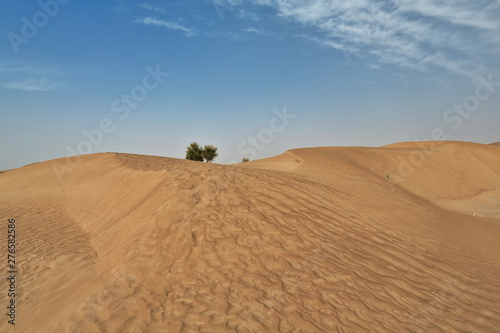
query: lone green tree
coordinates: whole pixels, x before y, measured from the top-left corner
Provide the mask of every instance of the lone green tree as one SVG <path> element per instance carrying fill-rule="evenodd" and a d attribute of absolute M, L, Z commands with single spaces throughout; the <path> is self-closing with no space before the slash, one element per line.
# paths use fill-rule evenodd
<path fill-rule="evenodd" d="M 186 155 L 186 159 L 189 160 L 198 161 L 203 162 L 203 150 L 196 142 L 192 142 L 187 148 Z"/>
<path fill-rule="evenodd" d="M 218 148 L 212 145 L 205 145 L 202 151 L 201 157 L 205 159 L 207 163 L 212 162 L 218 155 Z"/>

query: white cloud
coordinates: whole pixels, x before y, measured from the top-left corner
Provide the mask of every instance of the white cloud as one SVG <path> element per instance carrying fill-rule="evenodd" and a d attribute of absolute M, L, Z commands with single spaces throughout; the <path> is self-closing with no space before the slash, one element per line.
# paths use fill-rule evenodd
<path fill-rule="evenodd" d="M 499 29 L 499 24 L 498 19 L 492 19 L 491 13 L 500 5 L 500 1 L 455 1 L 451 3 L 444 3 L 433 0 L 415 0 L 408 3 L 401 3 L 400 7 L 402 11 L 415 12 L 428 17 L 433 17 L 457 25 L 461 25 L 483 29 Z"/>
<path fill-rule="evenodd" d="M 10 65 L 8 66 L 4 65 L 0 65 L 0 72 L 5 73 L 13 73 L 17 74 L 19 73 L 38 76 L 55 75 L 63 75 L 65 71 L 61 68 L 55 67 L 47 67 L 33 66 L 21 65 L 23 66 L 15 65 Z"/>
<path fill-rule="evenodd" d="M 139 6 L 140 7 L 146 10 L 152 11 L 159 14 L 164 14 L 168 12 L 164 9 L 160 7 L 151 5 L 147 3 L 140 3 Z"/>
<path fill-rule="evenodd" d="M 58 90 L 63 87 L 59 84 L 53 83 L 49 79 L 45 78 L 36 79 L 34 78 L 30 78 L 22 81 L 14 81 L 3 84 L 2 87 L 9 89 L 17 90 L 43 92 L 48 92 Z"/>
<path fill-rule="evenodd" d="M 243 9 L 240 9 L 238 12 L 238 18 L 240 19 L 244 19 L 254 21 L 259 21 L 261 17 L 254 12 Z"/>
<path fill-rule="evenodd" d="M 244 32 L 253 33 L 260 35 L 267 35 L 268 33 L 261 29 L 256 28 L 252 27 L 248 27 L 250 28 L 243 29 Z"/>
<path fill-rule="evenodd" d="M 317 32 L 309 35 L 310 39 L 323 45 L 337 49 L 359 57 L 373 57 L 381 63 L 385 63 L 423 70 L 429 70 L 437 67 L 456 74 L 473 77 L 493 63 L 498 66 L 497 60 L 500 54 L 500 0 L 458 0 L 445 2 L 437 0 L 415 0 L 411 1 L 393 0 L 380 1 L 374 0 L 316 0 L 312 1 L 294 0 L 246 0 L 247 4 L 272 6 L 278 16 L 291 23 L 298 23 L 303 26 L 315 28 Z M 242 6 L 245 0 L 215 0 L 228 6 Z"/>
<path fill-rule="evenodd" d="M 136 23 L 142 23 L 142 24 L 154 26 L 166 28 L 172 30 L 177 30 L 182 31 L 188 36 L 194 36 L 195 34 L 193 30 L 191 29 L 178 24 L 178 23 L 168 21 L 160 20 L 153 18 L 149 17 L 133 21 Z"/>

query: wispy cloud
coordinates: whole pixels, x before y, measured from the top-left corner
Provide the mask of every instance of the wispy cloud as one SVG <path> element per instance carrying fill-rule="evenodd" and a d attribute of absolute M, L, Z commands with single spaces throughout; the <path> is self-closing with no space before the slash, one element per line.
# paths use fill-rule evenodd
<path fill-rule="evenodd" d="M 429 71 L 433 68 L 442 68 L 452 73 L 473 77 L 493 63 L 498 64 L 496 59 L 500 58 L 500 0 L 460 0 L 448 2 L 433 0 L 417 0 L 406 2 L 399 0 L 380 1 L 376 0 L 318 0 L 312 1 L 290 0 L 216 0 L 230 6 L 242 6 L 249 3 L 253 6 L 264 5 L 274 8 L 276 15 L 290 23 L 299 23 L 298 27 L 305 27 L 316 29 L 315 33 L 307 33 L 310 39 L 323 45 L 347 52 L 352 56 L 369 57 L 380 62 L 410 68 Z"/>
<path fill-rule="evenodd" d="M 243 29 L 244 32 L 253 33 L 260 35 L 265 35 L 269 34 L 265 31 L 264 30 L 252 27 L 248 27 L 250 28 Z"/>
<path fill-rule="evenodd" d="M 30 78 L 20 81 L 13 81 L 3 84 L 2 87 L 7 89 L 20 90 L 32 92 L 49 92 L 59 90 L 64 86 L 55 83 L 46 78 L 34 79 L 36 78 Z"/>
<path fill-rule="evenodd" d="M 164 14 L 168 12 L 164 9 L 160 7 L 151 5 L 147 3 L 141 3 L 140 2 L 139 7 L 144 9 L 147 10 L 152 11 L 159 14 Z"/>
<path fill-rule="evenodd" d="M 134 20 L 135 23 L 139 23 L 144 24 L 150 26 L 155 26 L 165 28 L 172 30 L 178 30 L 183 32 L 188 36 L 194 36 L 195 34 L 194 30 L 183 26 L 177 23 L 168 21 L 161 20 L 153 18 L 148 17 L 142 19 Z"/>
<path fill-rule="evenodd" d="M 258 21 L 260 20 L 260 16 L 256 13 L 252 11 L 250 11 L 242 8 L 238 10 L 238 18 L 240 19 L 244 19 L 254 21 Z"/>
<path fill-rule="evenodd" d="M 270 5 L 273 3 L 270 1 L 258 1 L 234 0 L 210 0 L 216 7 L 220 12 L 222 16 L 226 12 L 232 13 L 240 19 L 244 20 L 248 20 L 256 22 L 261 20 L 261 16 L 252 8 L 247 7 L 241 5 L 248 4 L 252 5 L 251 7 L 255 7 L 254 5 Z"/>
<path fill-rule="evenodd" d="M 4 65 L 0 65 L 0 73 L 26 74 L 30 75 L 41 76 L 61 75 L 64 74 L 64 70 L 62 68 L 54 67 L 26 66 L 28 65 L 10 65 L 8 66 Z"/>

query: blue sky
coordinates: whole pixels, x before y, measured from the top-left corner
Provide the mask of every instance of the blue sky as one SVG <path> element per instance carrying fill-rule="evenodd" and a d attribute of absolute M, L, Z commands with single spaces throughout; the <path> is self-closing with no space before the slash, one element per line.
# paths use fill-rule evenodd
<path fill-rule="evenodd" d="M 0 14 L 0 157 L 0 170 L 18 167 L 29 163 L 88 152 L 126 152 L 183 158 L 186 146 L 192 141 L 219 146 L 220 155 L 216 162 L 222 163 L 274 156 L 292 148 L 316 146 L 379 146 L 395 142 L 431 139 L 439 128 L 440 138 L 488 143 L 500 140 L 500 0 L 449 1 L 444 4 L 431 0 L 401 1 L 339 0 L 291 1 L 286 0 L 108 1 L 44 0 L 36 2 L 6 0 Z"/>

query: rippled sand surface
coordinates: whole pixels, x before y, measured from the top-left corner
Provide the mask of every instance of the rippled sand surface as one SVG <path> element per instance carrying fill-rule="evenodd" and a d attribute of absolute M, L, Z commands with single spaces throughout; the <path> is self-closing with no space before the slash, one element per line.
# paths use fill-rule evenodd
<path fill-rule="evenodd" d="M 39 163 L 0 174 L 0 211 L 3 219 L 16 218 L 18 236 L 18 316 L 15 328 L 2 324 L 4 332 L 398 332 L 500 332 L 500 146 L 456 142 L 433 142 L 424 144 L 404 143 L 378 148 L 342 147 L 296 149 L 274 158 L 228 166 L 157 157 L 109 153 L 83 156 L 81 162 L 58 179 L 53 165 L 66 165 L 65 159 Z M 0 251 L 0 261 L 7 262 L 6 251 Z"/>

